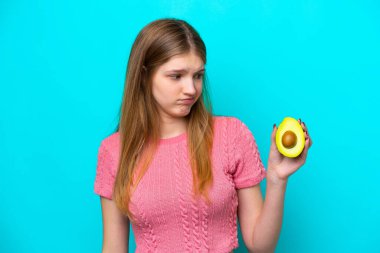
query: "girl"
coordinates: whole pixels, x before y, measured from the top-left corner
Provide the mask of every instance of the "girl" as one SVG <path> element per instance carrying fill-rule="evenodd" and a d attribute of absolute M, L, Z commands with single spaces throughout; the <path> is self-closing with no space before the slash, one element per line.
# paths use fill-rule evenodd
<path fill-rule="evenodd" d="M 132 47 L 128 63 L 119 124 L 115 131 L 100 142 L 94 192 L 100 196 L 103 222 L 103 252 L 128 252 L 130 222 L 136 239 L 136 252 L 231 252 L 238 247 L 237 222 L 238 217 L 244 243 L 250 252 L 274 252 L 281 228 L 285 191 L 288 177 L 304 164 L 311 142 L 306 126 L 302 123 L 306 139 L 305 149 L 299 157 L 290 159 L 281 155 L 276 148 L 274 139 L 277 128 L 274 124 L 271 136 L 271 145 L 267 171 L 263 165 L 255 139 L 248 127 L 236 117 L 213 115 L 206 85 L 206 47 L 197 31 L 184 20 L 166 18 L 151 22 L 140 31 Z M 264 203 L 259 184 L 265 177 L 267 181 L 266 196 Z"/>

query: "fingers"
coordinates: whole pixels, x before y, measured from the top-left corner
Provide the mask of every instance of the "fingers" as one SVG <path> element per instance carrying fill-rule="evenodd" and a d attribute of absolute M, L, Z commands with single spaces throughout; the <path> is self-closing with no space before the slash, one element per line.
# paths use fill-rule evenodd
<path fill-rule="evenodd" d="M 303 124 L 305 123 L 300 120 L 302 119 L 298 119 L 298 123 L 299 122 L 301 126 L 305 133 L 306 131 L 307 133 L 307 128 L 305 124 Z"/>
<path fill-rule="evenodd" d="M 307 132 L 308 130 L 304 122 L 301 122 L 301 119 L 298 119 L 298 121 L 301 125 L 303 129 L 303 130 Z"/>
<path fill-rule="evenodd" d="M 301 125 L 305 133 L 305 141 L 307 141 L 307 143 L 306 143 L 308 146 L 310 148 L 312 144 L 312 141 L 308 133 L 308 129 L 305 123 L 300 121 L 302 120 L 300 119 L 298 119 L 298 121 Z"/>
<path fill-rule="evenodd" d="M 275 138 L 277 127 L 275 123 L 273 126 L 273 129 L 271 135 L 271 139 L 272 143 L 275 143 Z"/>
<path fill-rule="evenodd" d="M 311 140 L 310 136 L 308 136 L 309 145 L 309 149 L 312 145 L 312 138 Z"/>
<path fill-rule="evenodd" d="M 305 141 L 305 145 L 303 151 L 301 153 L 300 158 L 301 160 L 305 160 L 307 155 L 308 150 L 310 147 L 311 146 L 309 142 L 310 142 L 310 139 L 308 139 Z"/>

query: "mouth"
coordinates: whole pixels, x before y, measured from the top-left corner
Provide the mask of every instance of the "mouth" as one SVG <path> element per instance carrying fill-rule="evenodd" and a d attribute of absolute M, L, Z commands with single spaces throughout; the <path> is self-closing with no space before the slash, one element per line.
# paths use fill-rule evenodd
<path fill-rule="evenodd" d="M 180 104 L 188 104 L 186 105 L 190 104 L 193 104 L 195 101 L 195 99 L 183 99 L 179 101 L 182 103 Z"/>

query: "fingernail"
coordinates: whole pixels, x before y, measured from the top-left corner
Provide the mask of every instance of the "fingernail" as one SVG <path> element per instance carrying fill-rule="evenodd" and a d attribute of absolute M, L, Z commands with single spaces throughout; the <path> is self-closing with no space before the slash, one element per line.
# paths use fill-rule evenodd
<path fill-rule="evenodd" d="M 273 130 L 275 128 L 276 124 L 274 124 L 273 126 Z"/>

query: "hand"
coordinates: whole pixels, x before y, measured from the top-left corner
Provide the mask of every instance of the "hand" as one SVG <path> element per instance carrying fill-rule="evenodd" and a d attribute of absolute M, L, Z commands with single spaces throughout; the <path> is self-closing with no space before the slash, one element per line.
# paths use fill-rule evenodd
<path fill-rule="evenodd" d="M 276 144 L 275 138 L 277 130 L 277 126 L 274 126 L 271 136 L 271 141 L 270 152 L 268 162 L 268 171 L 267 180 L 271 180 L 274 182 L 283 181 L 287 181 L 288 177 L 296 171 L 305 163 L 308 151 L 312 144 L 312 140 L 308 134 L 307 128 L 303 121 L 301 124 L 300 118 L 298 121 L 301 125 L 303 129 L 305 137 L 305 145 L 304 149 L 298 157 L 292 158 L 287 157 L 281 154 L 278 150 Z"/>

